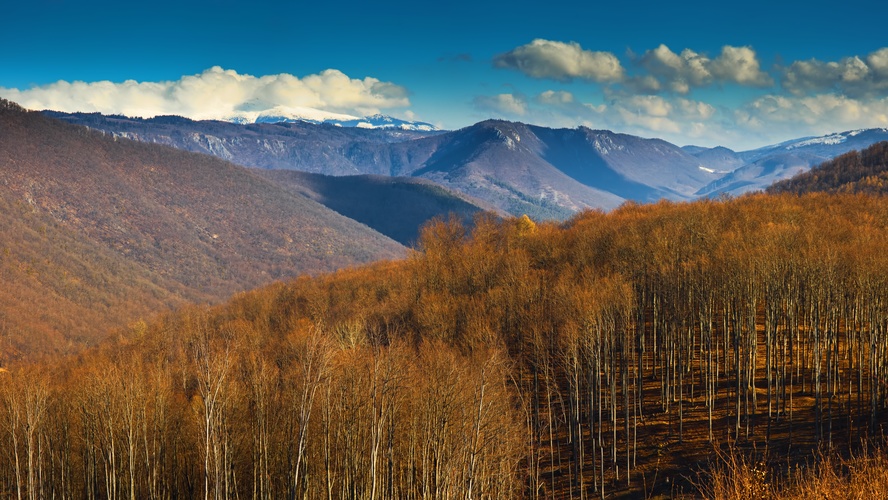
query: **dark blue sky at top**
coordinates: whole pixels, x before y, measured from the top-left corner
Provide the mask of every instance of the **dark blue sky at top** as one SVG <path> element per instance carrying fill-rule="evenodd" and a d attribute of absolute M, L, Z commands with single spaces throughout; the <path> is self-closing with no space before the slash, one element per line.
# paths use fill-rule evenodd
<path fill-rule="evenodd" d="M 407 88 L 416 117 L 451 127 L 462 126 L 485 117 L 471 102 L 479 95 L 512 92 L 529 97 L 546 89 L 565 89 L 588 102 L 605 102 L 599 86 L 585 82 L 554 82 L 530 78 L 515 71 L 493 68 L 492 58 L 539 38 L 580 44 L 584 50 L 613 52 L 631 73 L 639 55 L 664 43 L 677 53 L 686 48 L 715 57 L 724 45 L 753 47 L 765 71 L 798 60 L 836 61 L 844 57 L 866 55 L 888 45 L 885 27 L 888 8 L 876 2 L 836 2 L 825 5 L 802 1 L 690 2 L 562 2 L 484 1 L 434 2 L 408 1 L 364 2 L 324 1 L 164 1 L 149 2 L 34 0 L 3 3 L 0 39 L 0 88 L 26 89 L 59 81 L 165 81 L 199 73 L 214 65 L 256 76 L 287 73 L 300 77 L 334 67 L 353 78 L 375 77 Z M 749 89 L 727 88 L 709 92 L 713 105 L 745 99 Z"/>
<path fill-rule="evenodd" d="M 434 63 L 440 57 L 468 54 L 484 59 L 536 38 L 579 42 L 584 48 L 622 53 L 629 49 L 639 53 L 663 43 L 677 50 L 687 47 L 715 53 L 723 45 L 752 45 L 766 61 L 778 56 L 788 60 L 815 57 L 827 60 L 871 51 L 888 43 L 883 16 L 866 14 L 873 5 L 844 2 L 823 7 L 811 2 L 749 1 L 734 4 L 717 2 L 376 2 L 168 1 L 148 2 L 39 0 L 15 2 L 4 7 L 6 21 L 0 36 L 4 48 L 2 83 L 6 86 L 21 86 L 63 79 L 169 79 L 216 64 L 249 73 L 311 73 L 332 67 L 354 74 L 366 73 L 394 79 L 412 72 L 410 68 Z"/>

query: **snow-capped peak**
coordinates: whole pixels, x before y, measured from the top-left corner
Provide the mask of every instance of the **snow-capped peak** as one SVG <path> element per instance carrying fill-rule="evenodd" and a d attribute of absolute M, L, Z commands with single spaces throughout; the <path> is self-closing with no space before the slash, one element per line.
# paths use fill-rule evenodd
<path fill-rule="evenodd" d="M 259 123 L 272 123 L 305 122 L 319 124 L 328 124 L 336 126 L 366 128 L 395 128 L 403 130 L 430 131 L 439 130 L 435 126 L 428 123 L 403 120 L 380 114 L 363 117 L 331 112 L 307 107 L 298 107 L 277 106 L 261 110 L 243 110 L 227 116 L 221 117 L 222 120 L 240 124 Z"/>
<path fill-rule="evenodd" d="M 308 107 L 298 107 L 277 106 L 263 110 L 237 111 L 235 114 L 224 117 L 223 120 L 238 123 L 275 123 L 284 122 L 305 121 L 315 123 L 321 123 L 327 121 L 346 121 L 359 119 L 358 117 L 350 115 L 330 112 Z"/>

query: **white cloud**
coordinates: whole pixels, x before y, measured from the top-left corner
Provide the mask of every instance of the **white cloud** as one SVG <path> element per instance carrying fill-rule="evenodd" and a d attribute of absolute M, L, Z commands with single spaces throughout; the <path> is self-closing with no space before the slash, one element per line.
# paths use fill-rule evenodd
<path fill-rule="evenodd" d="M 541 93 L 537 97 L 537 101 L 542 104 L 559 106 L 572 105 L 575 101 L 574 95 L 570 92 L 564 91 L 558 91 L 548 90 Z"/>
<path fill-rule="evenodd" d="M 499 115 L 503 115 L 507 116 L 512 115 L 522 116 L 526 114 L 527 110 L 527 102 L 523 97 L 513 94 L 499 94 L 494 96 L 479 96 L 474 99 L 474 104 L 477 109 L 488 112 L 493 112 Z"/>
<path fill-rule="evenodd" d="M 668 82 L 670 89 L 674 92 L 682 94 L 688 93 L 691 87 L 698 87 L 709 83 L 712 79 L 712 74 L 708 68 L 711 62 L 708 58 L 689 49 L 684 49 L 680 55 L 675 53 L 665 45 L 661 45 L 655 49 L 647 51 L 641 58 L 641 64 L 654 75 L 662 78 Z"/>
<path fill-rule="evenodd" d="M 694 88 L 705 86 L 717 81 L 755 87 L 771 86 L 774 80 L 762 68 L 754 49 L 748 47 L 724 46 L 720 55 L 713 59 L 689 49 L 684 49 L 679 55 L 662 43 L 655 49 L 646 51 L 639 60 L 642 66 L 655 77 L 665 82 L 668 90 L 680 94 L 687 94 Z M 652 88 L 654 92 L 660 88 Z"/>
<path fill-rule="evenodd" d="M 760 63 L 754 50 L 749 47 L 742 47 L 724 46 L 720 55 L 711 62 L 709 68 L 713 76 L 720 80 L 745 85 L 762 87 L 773 85 L 773 80 L 768 74 L 761 70 Z"/>
<path fill-rule="evenodd" d="M 621 81 L 624 77 L 624 70 L 618 58 L 611 53 L 585 50 L 576 42 L 567 43 L 540 39 L 535 39 L 530 43 L 516 48 L 506 53 L 496 56 L 493 60 L 495 67 L 515 69 L 535 78 L 547 78 L 562 81 L 567 81 L 577 78 L 603 83 Z"/>
<path fill-rule="evenodd" d="M 826 62 L 815 59 L 794 62 L 783 71 L 782 87 L 796 96 L 819 93 L 825 91 L 832 91 L 853 97 L 863 97 L 884 94 L 888 89 L 888 48 L 883 48 L 868 55 L 865 60 L 858 56 L 845 57 L 838 61 L 830 61 Z"/>
<path fill-rule="evenodd" d="M 738 122 L 743 123 L 753 129 L 790 130 L 799 135 L 822 134 L 858 128 L 883 127 L 888 126 L 888 99 L 857 99 L 829 93 L 803 97 L 768 95 L 757 99 L 738 111 Z"/>
<path fill-rule="evenodd" d="M 523 120 L 552 127 L 572 127 L 584 125 L 594 129 L 607 129 L 647 137 L 658 137 L 680 145 L 691 142 L 706 145 L 736 145 L 742 138 L 742 133 L 725 123 L 724 113 L 709 103 L 676 96 L 638 95 L 617 90 L 606 93 L 607 103 L 580 102 L 572 93 L 569 100 L 555 91 L 543 92 L 529 104 Z"/>
<path fill-rule="evenodd" d="M 872 70 L 879 75 L 884 77 L 888 75 L 888 47 L 882 48 L 870 54 L 867 58 L 867 62 Z"/>
<path fill-rule="evenodd" d="M 669 115 L 673 108 L 670 102 L 665 98 L 658 96 L 630 96 L 623 99 L 614 101 L 616 105 L 635 114 L 656 117 L 665 117 Z"/>
<path fill-rule="evenodd" d="M 644 96 L 631 95 L 613 99 L 609 110 L 611 122 L 620 124 L 624 127 L 629 127 L 647 134 L 651 133 L 660 134 L 664 133 L 675 134 L 681 134 L 693 138 L 698 137 L 706 130 L 707 124 L 716 114 L 716 109 L 707 103 L 681 98 L 668 98 L 650 95 Z"/>
<path fill-rule="evenodd" d="M 224 117 L 239 111 L 262 110 L 277 106 L 315 108 L 333 112 L 358 115 L 375 114 L 386 108 L 405 107 L 410 105 L 406 88 L 374 78 L 354 79 L 335 69 L 331 69 L 301 78 L 288 74 L 280 74 L 257 77 L 223 69 L 217 66 L 196 75 L 188 75 L 174 81 L 152 82 L 137 82 L 131 79 L 118 84 L 108 81 L 90 82 L 58 82 L 24 90 L 0 88 L 0 95 L 30 109 L 49 109 L 71 112 L 80 111 L 146 117 L 168 114 L 174 114 L 196 119 L 211 119 Z"/>

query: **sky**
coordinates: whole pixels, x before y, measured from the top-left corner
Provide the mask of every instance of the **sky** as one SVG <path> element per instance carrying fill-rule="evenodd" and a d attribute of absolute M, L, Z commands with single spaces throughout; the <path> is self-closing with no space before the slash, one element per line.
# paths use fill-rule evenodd
<path fill-rule="evenodd" d="M 33 0 L 4 2 L 0 46 L 0 96 L 32 109 L 112 113 L 134 116 L 173 114 L 199 119 L 220 118 L 239 111 L 259 111 L 276 107 L 309 108 L 358 116 L 380 113 L 431 123 L 443 129 L 457 129 L 493 117 L 552 127 L 587 127 L 665 139 L 678 145 L 725 146 L 740 151 L 798 138 L 869 127 L 888 127 L 888 37 L 884 27 L 888 3 L 853 0 L 820 4 L 808 1 L 748 0 L 743 2 L 551 1 L 338 1 L 334 2 L 201 0 L 126 2 L 102 0 Z"/>

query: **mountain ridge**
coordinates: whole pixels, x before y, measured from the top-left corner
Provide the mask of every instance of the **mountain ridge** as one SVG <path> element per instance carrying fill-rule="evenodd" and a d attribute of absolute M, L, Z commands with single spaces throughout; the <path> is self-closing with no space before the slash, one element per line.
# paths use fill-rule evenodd
<path fill-rule="evenodd" d="M 736 152 L 724 147 L 676 146 L 666 141 L 583 127 L 558 129 L 501 120 L 490 119 L 457 130 L 431 132 L 390 129 L 363 129 L 311 124 L 305 122 L 239 125 L 221 122 L 201 122 L 170 118 L 146 120 L 51 112 L 51 116 L 137 140 L 162 143 L 184 149 L 219 156 L 242 165 L 265 169 L 287 169 L 334 176 L 375 175 L 425 178 L 445 188 L 484 201 L 498 211 L 518 216 L 526 214 L 538 219 L 565 219 L 584 209 L 613 209 L 625 201 L 650 202 L 662 199 L 684 201 L 702 197 L 739 194 L 759 190 L 854 148 L 859 149 L 888 136 L 885 129 L 870 129 L 803 138 L 753 150 Z"/>

